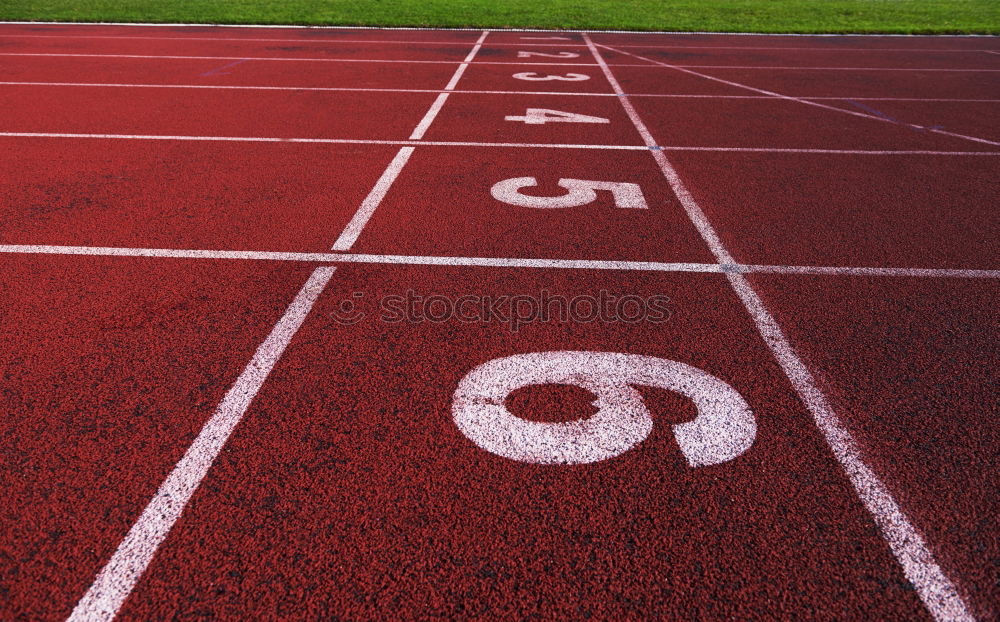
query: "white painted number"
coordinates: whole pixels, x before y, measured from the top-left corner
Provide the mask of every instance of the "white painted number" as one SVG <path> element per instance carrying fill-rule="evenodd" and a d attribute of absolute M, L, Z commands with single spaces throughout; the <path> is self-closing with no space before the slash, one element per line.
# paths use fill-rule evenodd
<path fill-rule="evenodd" d="M 619 456 L 644 440 L 653 429 L 653 420 L 636 386 L 650 386 L 677 392 L 692 400 L 698 412 L 694 420 L 673 426 L 674 437 L 691 467 L 719 464 L 741 456 L 753 443 L 756 436 L 756 419 L 742 396 L 726 382 L 697 368 L 675 361 L 646 356 L 615 353 L 569 351 L 556 351 L 516 355 L 492 360 L 473 369 L 461 381 L 453 397 L 452 412 L 454 421 L 463 434 L 482 449 L 503 457 L 523 462 L 546 464 L 583 464 L 605 460 Z M 580 387 L 596 395 L 597 413 L 587 419 L 561 423 L 532 422 L 515 416 L 505 406 L 506 397 L 517 388 L 545 384 L 567 384 Z"/>
<path fill-rule="evenodd" d="M 557 75 L 539 74 L 535 72 L 522 72 L 513 74 L 513 77 L 520 80 L 531 81 L 583 81 L 591 79 L 588 75 L 576 73 L 568 73 L 564 75 Z"/>
<path fill-rule="evenodd" d="M 518 58 L 541 57 L 551 58 L 572 59 L 579 58 L 580 54 L 572 52 L 564 52 L 548 53 L 528 51 L 518 51 Z"/>
<path fill-rule="evenodd" d="M 609 119 L 598 117 L 578 114 L 549 109 L 528 108 L 526 112 L 525 116 L 505 116 L 505 121 L 521 121 L 527 124 L 536 124 L 541 125 L 550 122 L 587 123 L 609 123 Z"/>
<path fill-rule="evenodd" d="M 521 39 L 526 40 L 560 40 L 567 41 L 571 39 L 569 37 L 555 36 L 522 36 Z"/>
<path fill-rule="evenodd" d="M 566 194 L 554 197 L 544 197 L 521 194 L 520 189 L 539 185 L 535 177 L 522 177 L 500 181 L 492 186 L 491 193 L 495 199 L 516 206 L 534 208 L 566 208 L 580 206 L 594 202 L 597 198 L 596 190 L 611 191 L 616 207 L 632 209 L 647 209 L 648 207 L 640 187 L 636 184 L 625 182 L 612 182 L 570 179 L 560 179 L 557 185 L 568 190 Z"/>

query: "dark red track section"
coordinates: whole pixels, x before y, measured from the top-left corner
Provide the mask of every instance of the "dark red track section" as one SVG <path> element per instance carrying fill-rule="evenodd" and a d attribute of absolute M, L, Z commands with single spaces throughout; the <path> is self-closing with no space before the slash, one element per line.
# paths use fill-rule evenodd
<path fill-rule="evenodd" d="M 353 619 L 455 617 L 646 619 L 945 619 L 879 528 L 880 509 L 862 499 L 816 420 L 825 416 L 799 398 L 802 376 L 787 372 L 789 356 L 800 358 L 867 466 L 893 499 L 967 615 L 994 620 L 1000 596 L 997 497 L 1000 229 L 994 210 L 1000 196 L 1000 42 L 986 37 L 803 37 L 592 33 L 615 81 L 608 79 L 581 33 L 490 32 L 456 80 L 481 31 L 0 24 L 0 309 L 0 620 L 66 620 L 92 585 L 257 353 L 276 362 L 180 516 L 111 612 L 123 619 Z M 463 434 L 453 417 L 458 384 L 478 365 L 512 355 L 564 351 L 623 353 L 683 363 L 726 384 L 747 403 L 757 429 L 748 448 L 723 462 L 695 467 L 678 431 L 702 413 L 678 391 L 639 387 L 653 430 L 627 452 L 589 464 L 545 465 L 496 456 Z M 668 317 L 633 322 L 551 318 L 514 327 L 502 318 L 388 321 L 384 304 L 391 297 L 491 300 L 502 314 L 517 297 L 667 299 Z M 503 404 L 518 419 L 554 423 L 592 418 L 595 394 L 558 382 L 517 390 Z M 632 184 L 645 207 L 623 207 L 606 187 L 578 207 L 543 208 L 505 203 L 495 184 L 529 176 L 538 183 L 521 194 L 540 198 L 567 192 L 560 180 Z M 297 330 L 273 329 L 300 301 L 299 290 L 335 244 L 368 265 L 340 264 Z M 705 239 L 715 236 L 737 263 L 759 267 L 745 277 L 764 307 L 744 306 Z M 591 122 L 524 123 L 532 108 L 586 116 Z M 150 249 L 243 251 L 239 257 L 187 259 Z M 794 352 L 784 354 L 772 328 L 759 329 L 769 313 Z M 281 263 L 252 251 L 314 253 Z M 806 267 L 857 269 L 854 275 L 817 273 Z M 667 157 L 666 175 L 647 143 Z"/>

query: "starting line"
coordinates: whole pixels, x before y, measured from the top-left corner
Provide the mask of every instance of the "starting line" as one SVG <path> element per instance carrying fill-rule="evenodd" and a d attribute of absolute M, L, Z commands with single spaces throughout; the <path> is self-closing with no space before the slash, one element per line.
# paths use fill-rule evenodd
<path fill-rule="evenodd" d="M 807 275 L 885 277 L 957 278 L 1000 279 L 1000 270 L 978 269 L 813 266 L 768 265 L 731 263 L 684 263 L 544 258 L 419 256 L 382 254 L 264 251 L 139 248 L 49 245 L 22 245 L 0 244 L 0 254 L 31 254 L 153 258 L 225 260 L 276 261 L 314 263 L 474 267 L 672 272 L 717 273 L 749 274 L 753 273 Z"/>

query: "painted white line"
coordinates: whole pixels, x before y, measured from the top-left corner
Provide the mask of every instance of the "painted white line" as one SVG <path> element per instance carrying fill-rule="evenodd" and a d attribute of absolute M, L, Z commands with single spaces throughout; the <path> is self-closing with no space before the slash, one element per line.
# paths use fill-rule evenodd
<path fill-rule="evenodd" d="M 171 60 L 234 60 L 257 61 L 298 62 L 364 63 L 417 64 L 437 64 L 454 65 L 456 61 L 450 60 L 388 59 L 328 58 L 320 57 L 260 57 L 238 56 L 190 55 L 152 55 L 128 54 L 72 53 L 30 53 L 0 52 L 0 56 L 12 57 L 95 58 L 117 58 Z M 489 65 L 530 66 L 576 66 L 597 67 L 595 63 L 572 63 L 497 61 L 479 61 L 475 64 Z"/>
<path fill-rule="evenodd" d="M 0 52 L 0 56 L 12 57 L 93 58 L 112 58 L 178 60 L 230 60 L 296 62 L 369 63 L 411 64 L 455 64 L 452 60 L 405 59 L 368 59 L 312 57 L 256 57 L 242 56 L 114 54 L 108 53 Z M 768 70 L 841 71 L 864 71 L 868 72 L 883 71 L 929 72 L 1000 72 L 1000 69 L 976 68 L 924 68 L 793 66 L 670 64 L 661 63 L 620 50 L 603 45 L 606 49 L 638 58 L 647 62 L 669 68 L 713 69 Z M 593 63 L 506 61 L 475 61 L 478 65 L 589 67 L 598 66 Z M 650 64 L 624 63 L 611 63 L 612 67 L 643 67 L 650 68 Z"/>
<path fill-rule="evenodd" d="M 736 272 L 747 273 L 845 276 L 878 277 L 886 276 L 895 277 L 942 278 L 1000 278 L 1000 270 L 960 269 L 900 268 L 860 267 L 797 266 L 757 265 L 740 264 L 736 268 Z"/>
<path fill-rule="evenodd" d="M 213 29 L 277 29 L 329 31 L 426 31 L 447 33 L 469 31 L 481 32 L 481 28 L 459 28 L 380 26 L 360 26 L 273 24 L 227 24 L 203 23 L 93 22 L 54 21 L 24 21 L 9 20 L 0 21 L 0 25 L 53 25 L 66 27 L 70 29 L 75 26 L 118 26 L 155 28 L 185 26 Z M 593 30 L 508 28 L 494 28 L 490 31 L 503 32 L 592 33 L 652 35 L 701 35 L 747 37 L 797 37 L 808 38 L 823 37 L 856 38 L 860 39 L 871 38 L 929 39 L 933 40 L 948 39 L 993 39 L 996 35 L 970 34 L 946 34 L 934 35 L 912 34 L 854 33 L 762 33 L 740 32 L 698 31 L 669 31 Z"/>
<path fill-rule="evenodd" d="M 132 40 L 157 40 L 166 41 L 247 42 L 253 43 L 264 42 L 329 45 L 345 43 L 349 44 L 396 45 L 462 46 L 467 48 L 472 41 L 399 40 L 377 39 L 358 39 L 336 38 L 326 39 L 304 38 L 281 38 L 235 37 L 149 36 L 69 34 L 16 34 L 0 33 L 1 38 L 55 38 L 61 40 L 71 39 Z M 491 43 L 489 47 L 518 47 L 522 48 L 530 46 L 563 47 L 567 46 L 578 47 L 587 47 L 582 43 L 567 42 L 563 43 Z"/>
<path fill-rule="evenodd" d="M 726 276 L 755 323 L 761 335 L 796 390 L 833 453 L 842 466 L 859 497 L 880 528 L 884 538 L 929 612 L 937 621 L 968 620 L 974 619 L 952 583 L 939 566 L 920 533 L 911 524 L 883 483 L 865 463 L 856 441 L 822 394 L 812 375 L 798 356 L 780 327 L 742 273 L 727 271 Z M 735 263 L 702 210 L 685 186 L 676 171 L 661 151 L 651 151 L 674 192 L 718 262 L 722 264 Z M 615 77 L 589 36 L 584 34 L 585 39 L 627 112 L 639 132 L 650 145 L 655 145 L 655 141 L 625 95 Z"/>
<path fill-rule="evenodd" d="M 9 81 L 0 81 L 0 86 L 80 87 L 191 89 L 248 90 L 277 91 L 361 92 L 394 93 L 437 93 L 450 92 L 458 94 L 523 95 L 535 95 L 617 97 L 612 93 L 571 92 L 549 91 L 471 90 L 454 89 L 450 91 L 443 89 L 374 88 L 358 87 L 329 87 L 283 86 L 193 84 L 146 84 L 122 83 L 53 82 Z M 764 96 L 718 96 L 725 97 L 768 99 Z M 866 99 L 862 97 L 847 98 L 859 101 Z M 976 101 L 1000 101 L 1000 100 L 972 100 Z"/>
<path fill-rule="evenodd" d="M 326 266 L 316 268 L 230 389 L 180 461 L 175 466 L 90 587 L 77 604 L 68 619 L 72 622 L 91 622 L 112 620 L 153 558 L 157 550 L 184 509 L 267 378 L 334 273 L 335 268 Z"/>
<path fill-rule="evenodd" d="M 908 97 L 824 96 L 798 96 L 802 99 L 817 101 L 880 101 L 913 102 L 954 103 L 1000 103 L 1000 99 L 978 98 L 930 98 Z M 774 96 L 764 95 L 712 95 L 690 94 L 628 94 L 629 97 L 653 97 L 676 98 L 717 99 L 774 99 Z"/>
<path fill-rule="evenodd" d="M 160 258 L 218 260 L 275 261 L 391 265 L 554 269 L 682 272 L 699 272 L 718 273 L 725 268 L 716 264 L 573 259 L 424 256 L 414 256 L 375 254 L 216 250 L 106 247 L 43 245 L 0 245 L 0 253 Z M 1000 271 L 995 277 L 1000 278 Z"/>
<path fill-rule="evenodd" d="M 833 53 L 848 52 L 880 52 L 947 53 L 964 53 L 973 54 L 987 50 L 969 49 L 914 48 L 859 48 L 837 47 L 793 46 L 744 46 L 734 45 L 730 46 L 718 45 L 675 45 L 653 44 L 610 44 L 616 47 L 637 49 L 692 50 L 705 49 L 771 51 L 786 51 L 829 52 Z"/>
<path fill-rule="evenodd" d="M 355 242 L 415 150 L 412 145 L 401 148 L 382 175 L 333 246 L 332 250 L 344 251 L 349 249 Z M 467 68 L 481 48 L 490 31 L 484 30 L 470 51 L 454 73 L 442 92 L 435 100 L 430 108 L 411 134 L 410 140 L 422 139 Z"/>
<path fill-rule="evenodd" d="M 398 152 L 354 215 L 333 246 L 331 250 L 342 251 L 348 250 L 353 245 L 398 176 L 414 151 L 415 147 L 403 147 Z"/>
<path fill-rule="evenodd" d="M 279 321 L 223 399 L 212 418 L 204 426 L 198 436 L 161 486 L 159 490 L 70 615 L 70 622 L 88 622 L 112 620 L 152 560 L 157 550 L 181 514 L 250 404 L 331 278 L 335 268 L 326 266 L 316 268 Z M 365 213 L 364 222 L 371 215 L 367 205 L 375 195 L 382 195 L 369 207 L 372 212 L 391 183 L 387 170 L 334 247 L 348 250 L 364 225 L 358 216 Z M 403 147 L 388 168 L 400 170 L 414 147 Z M 483 32 L 480 43 L 488 33 Z"/>
<path fill-rule="evenodd" d="M 467 141 L 382 140 L 357 139 L 256 137 L 201 136 L 179 135 L 142 135 L 65 133 L 10 132 L 0 132 L 0 138 L 50 138 L 75 139 L 140 140 L 190 141 L 205 142 L 255 142 L 278 143 L 333 144 L 356 144 L 402 146 L 484 147 L 592 149 L 597 150 L 647 150 L 646 145 L 622 145 L 535 143 L 483 143 Z M 941 152 L 946 155 L 951 152 Z"/>
<path fill-rule="evenodd" d="M 655 150 L 666 151 L 696 152 L 751 153 L 783 153 L 828 155 L 870 155 L 875 156 L 908 155 L 952 156 L 995 156 L 1000 155 L 1000 151 L 950 151 L 928 150 L 865 150 L 843 149 L 800 148 L 710 147 L 685 146 L 660 146 Z"/>
<path fill-rule="evenodd" d="M 296 38 L 229 37 L 157 36 L 111 35 L 96 35 L 69 33 L 59 34 L 22 34 L 0 33 L 3 38 L 51 38 L 64 39 L 141 40 L 230 42 L 265 42 L 323 44 L 337 44 L 341 43 L 358 44 L 445 45 L 468 46 L 468 41 L 400 40 L 380 39 L 348 39 L 344 38 L 326 39 Z M 616 47 L 658 50 L 698 50 L 703 49 L 773 51 L 795 50 L 817 52 L 862 52 L 962 53 L 975 54 L 981 52 L 1000 54 L 996 51 L 977 49 L 903 48 L 865 48 L 790 46 L 688 45 L 640 44 L 615 44 Z M 527 45 L 557 47 L 586 47 L 585 43 L 567 42 L 557 43 L 532 42 L 528 44 L 522 43 L 491 43 L 490 47 L 523 47 Z"/>
<path fill-rule="evenodd" d="M 74 82 L 14 81 L 0 81 L 0 86 L 127 88 L 233 90 L 347 92 L 429 93 L 438 93 L 449 92 L 441 89 L 376 88 L 360 87 L 331 87 L 189 84 L 153 84 Z M 881 101 L 955 103 L 1000 103 L 1000 99 L 978 98 L 930 98 L 906 97 L 827 96 L 800 96 L 803 99 L 818 101 Z M 590 97 L 619 97 L 613 93 L 587 92 L 484 90 L 473 90 L 455 89 L 450 92 L 460 94 L 527 95 Z M 629 97 L 712 99 L 774 99 L 774 96 L 766 95 L 675 94 L 661 93 L 628 93 Z"/>
<path fill-rule="evenodd" d="M 669 272 L 721 273 L 725 272 L 834 276 L 993 279 L 1000 279 L 1000 270 L 966 269 L 798 266 L 692 263 L 613 260 L 564 259 L 550 258 L 418 256 L 378 254 L 227 250 L 138 248 L 48 245 L 7 245 L 0 245 L 0 254 L 33 254 L 85 256 L 253 261 L 280 261 L 284 262 L 471 267 Z"/>
<path fill-rule="evenodd" d="M 923 68 L 901 67 L 863 67 L 841 66 L 813 66 L 741 65 L 703 64 L 665 64 L 643 58 L 662 67 L 674 68 L 707 69 L 771 70 L 816 71 L 840 71 L 863 72 L 895 71 L 914 72 L 969 72 L 978 73 L 1000 72 L 1000 68 Z M 648 64 L 614 63 L 607 63 L 611 67 L 636 67 L 653 68 Z M 616 51 L 623 54 L 639 57 L 629 52 L 615 49 L 605 45 L 600 46 L 606 49 Z"/>
<path fill-rule="evenodd" d="M 446 101 L 449 95 L 455 88 L 466 70 L 480 49 L 489 31 L 484 31 L 472 49 L 465 58 L 453 75 L 445 87 L 443 92 L 437 97 L 430 108 L 410 136 L 411 140 L 421 140 L 438 114 Z"/>
<path fill-rule="evenodd" d="M 23 132 L 0 132 L 0 138 L 33 138 L 182 141 L 211 142 L 255 142 L 278 143 L 333 144 L 351 144 L 405 146 L 476 147 L 481 148 L 541 148 L 628 151 L 658 150 L 663 151 L 756 153 L 787 153 L 845 155 L 918 155 L 941 156 L 1000 156 L 1000 151 L 949 151 L 927 150 L 857 150 L 801 148 L 668 146 L 622 145 L 541 143 L 485 143 L 465 141 L 383 140 L 259 137 L 195 136 L 183 135 L 145 135 Z"/>
<path fill-rule="evenodd" d="M 721 83 L 781 99 L 791 101 L 840 113 L 897 125 L 985 144 L 1000 146 L 1000 142 L 985 139 L 951 132 L 931 127 L 927 127 L 915 124 L 905 124 L 889 119 L 869 114 L 848 110 L 804 98 L 791 96 L 720 78 L 675 65 L 671 65 L 650 59 L 602 45 L 601 47 L 616 52 L 636 57 L 658 65 Z"/>
<path fill-rule="evenodd" d="M 423 136 L 443 106 L 449 95 L 449 92 L 442 92 L 437 97 L 425 115 L 412 132 L 410 136 L 410 140 L 420 140 Z"/>

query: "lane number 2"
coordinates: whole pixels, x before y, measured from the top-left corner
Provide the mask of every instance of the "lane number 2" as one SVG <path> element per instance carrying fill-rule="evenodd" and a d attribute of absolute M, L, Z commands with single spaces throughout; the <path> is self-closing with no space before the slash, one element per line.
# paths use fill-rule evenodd
<path fill-rule="evenodd" d="M 544 464 L 585 464 L 609 459 L 621 455 L 647 438 L 655 424 L 641 396 L 634 386 L 650 386 L 677 392 L 690 399 L 698 410 L 694 420 L 672 426 L 674 436 L 689 465 L 695 467 L 725 463 L 743 454 L 754 443 L 757 428 L 754 415 L 743 397 L 726 382 L 700 369 L 675 361 L 647 356 L 616 353 L 576 351 L 552 351 L 516 355 L 491 360 L 473 369 L 461 380 L 453 397 L 452 416 L 459 430 L 480 448 L 497 455 L 522 462 Z M 557 423 L 528 421 L 512 414 L 505 406 L 506 397 L 517 388 L 545 384 L 567 384 L 580 387 L 596 395 L 596 414 L 584 420 Z"/>
<path fill-rule="evenodd" d="M 548 53 L 531 51 L 518 51 L 517 58 L 542 57 L 548 58 L 571 59 L 575 59 L 580 57 L 579 53 L 565 51 L 552 53 Z"/>
<path fill-rule="evenodd" d="M 515 79 L 530 81 L 568 81 L 572 82 L 589 80 L 590 76 L 584 74 L 574 73 L 568 73 L 564 75 L 557 75 L 541 74 L 534 72 L 523 72 L 512 74 Z"/>
<path fill-rule="evenodd" d="M 597 198 L 597 191 L 611 191 L 616 207 L 630 209 L 647 209 L 648 207 L 640 187 L 636 183 L 599 181 L 570 179 L 559 179 L 558 185 L 567 190 L 566 194 L 554 197 L 531 196 L 519 192 L 523 188 L 538 186 L 537 178 L 532 177 L 521 177 L 499 181 L 491 187 L 491 194 L 496 200 L 520 207 L 547 209 L 552 208 L 566 208 L 580 206 L 594 202 Z"/>
<path fill-rule="evenodd" d="M 540 125 L 551 122 L 584 123 L 610 123 L 609 119 L 604 118 L 573 113 L 550 109 L 528 108 L 524 116 L 505 116 L 505 121 L 520 121 L 530 125 L 533 124 Z"/>

